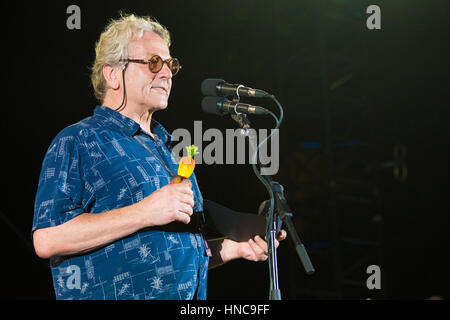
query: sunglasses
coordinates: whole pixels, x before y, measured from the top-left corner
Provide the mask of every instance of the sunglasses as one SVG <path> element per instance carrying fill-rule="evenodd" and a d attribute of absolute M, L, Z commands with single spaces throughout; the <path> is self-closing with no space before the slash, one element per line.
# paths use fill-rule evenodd
<path fill-rule="evenodd" d="M 131 62 L 143 64 L 148 64 L 149 70 L 153 73 L 158 73 L 163 67 L 164 63 L 166 63 L 170 70 L 172 74 L 172 76 L 174 76 L 178 73 L 181 68 L 180 61 L 176 58 L 172 58 L 165 60 L 163 60 L 160 56 L 156 55 L 153 55 L 149 60 L 137 59 L 130 59 L 120 60 L 120 62 Z"/>

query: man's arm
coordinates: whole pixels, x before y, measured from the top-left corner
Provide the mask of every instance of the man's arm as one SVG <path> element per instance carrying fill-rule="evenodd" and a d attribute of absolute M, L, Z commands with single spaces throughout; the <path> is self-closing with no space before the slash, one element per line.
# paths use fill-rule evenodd
<path fill-rule="evenodd" d="M 265 261 L 268 257 L 268 251 L 267 242 L 257 235 L 253 238 L 246 242 L 239 242 L 228 239 L 224 239 L 216 241 L 210 241 L 208 243 L 212 252 L 212 257 L 208 268 L 211 269 L 224 264 L 230 261 L 241 258 L 252 261 Z M 279 246 L 279 242 L 285 239 L 287 235 L 286 230 L 281 230 L 274 245 Z"/>
<path fill-rule="evenodd" d="M 53 256 L 69 255 L 87 252 L 108 244 L 133 233 L 145 227 L 163 225 L 176 221 L 188 224 L 193 211 L 194 201 L 190 181 L 177 184 L 167 185 L 135 204 L 101 213 L 84 213 L 60 225 L 36 230 L 33 234 L 33 242 L 37 255 L 42 258 L 49 258 Z"/>

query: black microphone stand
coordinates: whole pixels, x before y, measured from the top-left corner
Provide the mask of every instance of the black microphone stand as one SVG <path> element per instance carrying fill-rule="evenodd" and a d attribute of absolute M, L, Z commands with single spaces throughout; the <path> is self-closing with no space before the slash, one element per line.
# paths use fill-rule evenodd
<path fill-rule="evenodd" d="M 284 189 L 282 185 L 275 181 L 268 175 L 262 177 L 268 184 L 272 192 L 274 200 L 274 206 L 273 210 L 269 209 L 266 216 L 267 222 L 266 235 L 268 246 L 268 252 L 270 284 L 269 300 L 281 300 L 281 292 L 279 287 L 278 272 L 278 267 L 276 241 L 277 236 L 283 222 L 287 227 L 287 231 L 293 242 L 298 256 L 307 274 L 309 275 L 313 274 L 315 270 L 306 250 L 297 233 L 292 220 L 293 215 L 284 196 Z"/>
<path fill-rule="evenodd" d="M 273 191 L 275 199 L 275 208 L 274 212 L 275 218 L 277 217 L 287 226 L 288 232 L 293 242 L 295 249 L 300 260 L 307 274 L 309 275 L 313 274 L 315 270 L 310 259 L 306 250 L 297 233 L 294 225 L 292 221 L 292 217 L 293 215 L 291 209 L 290 209 L 284 196 L 284 189 L 282 185 L 275 181 L 269 176 L 264 176 L 270 185 Z M 278 229 L 275 229 L 278 233 L 281 226 L 273 225 Z"/>
<path fill-rule="evenodd" d="M 281 300 L 281 292 L 279 287 L 278 268 L 278 263 L 276 243 L 276 239 L 282 223 L 279 221 L 278 212 L 276 207 L 271 210 L 270 206 L 266 216 L 267 222 L 266 238 L 268 245 L 268 251 L 270 286 L 269 296 L 269 300 Z M 265 180 L 269 182 L 270 176 L 263 176 Z M 271 186 L 272 191 L 275 190 Z M 275 200 L 275 204 L 277 203 Z"/>
<path fill-rule="evenodd" d="M 271 196 L 270 204 L 266 219 L 266 238 L 268 245 L 268 257 L 270 284 L 269 300 L 281 300 L 281 292 L 279 287 L 277 254 L 276 241 L 277 236 L 283 222 L 286 224 L 290 236 L 294 244 L 296 251 L 308 275 L 314 274 L 315 270 L 308 255 L 306 250 L 299 237 L 292 221 L 292 213 L 284 196 L 284 188 L 279 183 L 275 181 L 268 175 L 262 175 L 256 170 L 256 166 L 259 162 L 257 156 L 258 148 L 256 148 L 254 158 L 256 161 L 254 168 L 255 173 L 268 190 Z M 241 127 L 241 134 L 248 140 L 250 145 L 252 145 L 251 136 L 249 135 L 250 123 L 245 114 L 239 114 L 230 115 Z M 239 96 L 235 96 L 233 100 L 235 103 L 239 102 Z M 282 110 L 281 106 L 276 99 L 272 96 L 274 100 Z M 281 121 L 277 120 L 277 129 Z"/>
<path fill-rule="evenodd" d="M 269 209 L 266 218 L 266 238 L 268 245 L 268 259 L 269 269 L 270 285 L 269 300 L 281 300 L 281 293 L 279 288 L 277 255 L 276 240 L 277 233 L 279 230 L 280 225 L 273 215 L 275 211 Z M 240 134 L 244 136 L 248 140 L 250 145 L 252 145 L 251 136 L 249 135 L 250 123 L 246 115 L 244 114 L 237 115 L 233 115 L 231 116 L 234 120 L 240 124 L 241 128 Z M 260 176 L 260 177 L 264 179 L 264 176 Z"/>
<path fill-rule="evenodd" d="M 278 266 L 276 250 L 276 238 L 277 232 L 281 226 L 277 221 L 273 215 L 274 211 L 269 209 L 266 218 L 266 238 L 268 245 L 268 255 L 269 269 L 270 285 L 269 300 L 281 300 L 281 293 L 279 288 L 278 271 Z M 250 146 L 253 145 L 249 133 L 249 129 L 251 129 L 250 123 L 248 119 L 246 114 L 231 114 L 232 119 L 236 121 L 241 128 L 240 134 L 248 141 Z M 265 179 L 263 175 L 259 175 L 260 178 Z M 232 101 L 237 102 L 235 99 Z"/>

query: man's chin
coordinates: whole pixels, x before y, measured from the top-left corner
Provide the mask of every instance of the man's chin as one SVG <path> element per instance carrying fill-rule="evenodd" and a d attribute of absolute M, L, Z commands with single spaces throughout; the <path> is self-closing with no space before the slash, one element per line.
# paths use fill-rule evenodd
<path fill-rule="evenodd" d="M 149 110 L 152 110 L 153 112 L 166 109 L 168 105 L 167 103 L 159 103 L 161 104 L 157 104 L 149 105 Z"/>
<path fill-rule="evenodd" d="M 159 109 L 162 109 L 160 110 L 166 109 L 168 105 L 168 101 L 166 101 L 168 100 L 164 101 L 159 104 Z"/>

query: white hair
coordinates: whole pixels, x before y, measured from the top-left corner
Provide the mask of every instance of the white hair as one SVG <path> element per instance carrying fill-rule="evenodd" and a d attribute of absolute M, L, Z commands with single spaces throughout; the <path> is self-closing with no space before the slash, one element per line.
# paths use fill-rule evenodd
<path fill-rule="evenodd" d="M 168 30 L 153 18 L 147 16 L 143 17 L 138 17 L 133 14 L 129 15 L 121 16 L 119 19 L 110 21 L 104 32 L 100 36 L 95 48 L 96 56 L 94 63 L 91 69 L 91 80 L 96 98 L 103 103 L 107 88 L 107 84 L 103 74 L 103 67 L 106 65 L 116 65 L 120 64 L 120 60 L 128 58 L 128 46 L 131 41 L 141 39 L 145 31 L 153 32 L 159 35 L 166 43 L 169 48 L 171 43 L 170 34 Z"/>

